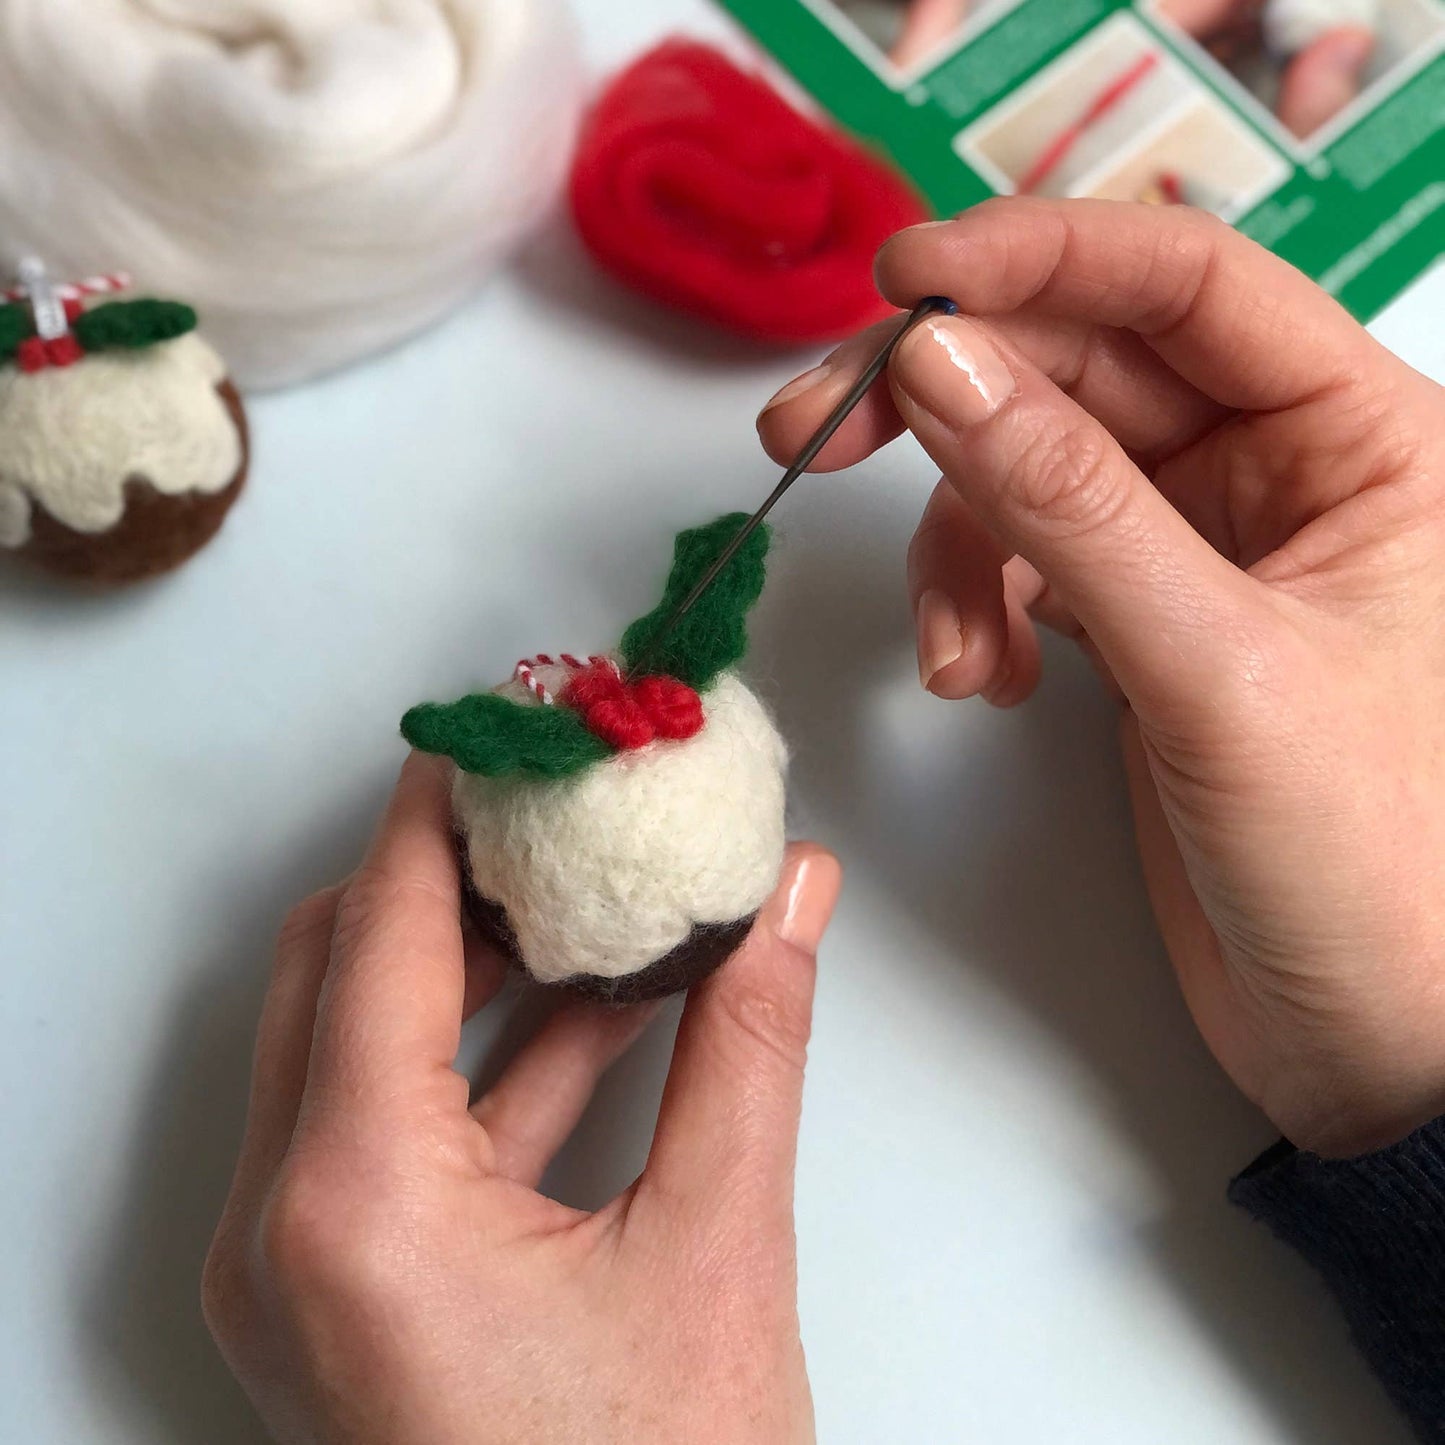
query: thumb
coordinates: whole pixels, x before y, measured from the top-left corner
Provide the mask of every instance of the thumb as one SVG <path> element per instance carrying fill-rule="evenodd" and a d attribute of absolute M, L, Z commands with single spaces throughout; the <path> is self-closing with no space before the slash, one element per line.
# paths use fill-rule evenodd
<path fill-rule="evenodd" d="M 1252 595 L 1246 576 L 1214 550 L 1142 475 L 1107 429 L 1025 359 L 1003 349 L 987 328 L 958 316 L 934 318 L 915 327 L 900 344 L 892 362 L 891 382 L 899 412 L 952 486 L 1005 548 L 1030 562 L 1088 633 L 1135 707 L 1208 685 L 1229 666 L 1228 644 Z"/>
<path fill-rule="evenodd" d="M 690 994 L 679 1029 L 652 1150 L 638 1190 L 687 1212 L 691 1221 L 717 1216 L 757 1237 L 769 1237 L 769 1225 L 791 1231 L 794 1171 L 806 1049 L 811 1023 L 816 951 L 837 899 L 842 874 L 834 857 L 814 845 L 795 845 L 790 851 L 780 884 L 740 952 Z"/>

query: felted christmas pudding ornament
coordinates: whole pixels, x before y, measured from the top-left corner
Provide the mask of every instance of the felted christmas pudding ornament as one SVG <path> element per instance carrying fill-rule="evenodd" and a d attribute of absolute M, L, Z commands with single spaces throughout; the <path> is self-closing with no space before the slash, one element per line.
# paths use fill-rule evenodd
<path fill-rule="evenodd" d="M 108 299 L 125 285 L 124 277 L 99 277 L 75 284 L 53 285 L 37 261 L 23 263 L 20 282 L 0 302 L 0 547 L 54 572 L 105 584 L 128 583 L 166 571 L 188 558 L 214 535 L 242 487 L 249 461 L 244 408 L 219 356 L 196 334 L 197 314 L 185 304 L 151 299 Z"/>
<path fill-rule="evenodd" d="M 491 692 L 414 708 L 403 718 L 402 733 L 416 749 L 449 757 L 457 766 L 452 806 L 473 920 L 481 932 L 535 979 L 619 1005 L 675 993 L 706 977 L 740 946 L 777 881 L 783 857 L 786 748 L 766 710 L 734 670 L 747 648 L 746 617 L 764 585 L 767 530 L 756 531 L 683 621 L 653 645 L 663 622 L 748 519 L 739 513 L 680 534 L 662 603 L 626 630 L 615 655 L 536 657 L 519 664 L 513 679 Z M 640 658 L 649 663 L 644 676 L 631 677 Z"/>

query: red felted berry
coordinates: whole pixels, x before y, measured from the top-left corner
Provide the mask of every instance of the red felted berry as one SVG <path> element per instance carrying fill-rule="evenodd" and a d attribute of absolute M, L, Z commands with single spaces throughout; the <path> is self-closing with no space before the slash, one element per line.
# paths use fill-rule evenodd
<path fill-rule="evenodd" d="M 681 740 L 693 737 L 702 729 L 704 720 L 701 699 L 694 690 L 676 679 L 664 677 L 645 677 L 632 687 L 632 695 L 655 729 L 657 736 L 672 740 Z"/>
<path fill-rule="evenodd" d="M 643 710 L 631 696 L 628 687 L 614 669 L 604 664 L 593 664 L 574 673 L 560 694 L 560 701 L 579 712 L 588 730 L 618 750 L 629 750 L 646 746 L 656 735 L 652 724 Z"/>
<path fill-rule="evenodd" d="M 560 701 L 566 705 L 584 713 L 592 706 L 603 701 L 615 700 L 625 697 L 626 691 L 623 681 L 615 670 L 605 665 L 592 665 L 574 672 L 560 694 Z"/>
<path fill-rule="evenodd" d="M 618 750 L 632 750 L 641 748 L 653 741 L 656 734 L 652 723 L 637 702 L 624 694 L 614 698 L 608 698 L 595 702 L 584 710 L 583 719 L 589 731 Z"/>
<path fill-rule="evenodd" d="M 45 343 L 38 335 L 25 338 L 19 343 L 16 353 L 17 364 L 22 371 L 28 373 L 36 373 L 46 368 L 49 364 Z"/>
<path fill-rule="evenodd" d="M 711 46 L 673 39 L 648 52 L 609 84 L 584 128 L 571 180 L 572 209 L 581 237 L 599 263 L 617 278 L 660 301 L 757 339 L 792 344 L 837 338 L 892 313 L 873 287 L 874 251 L 894 231 L 927 218 L 923 204 L 894 172 L 860 146 L 796 112 L 757 75 L 747 74 Z"/>
<path fill-rule="evenodd" d="M 83 358 L 84 352 L 75 336 L 69 332 L 46 343 L 46 355 L 51 366 L 63 368 L 72 365 Z"/>

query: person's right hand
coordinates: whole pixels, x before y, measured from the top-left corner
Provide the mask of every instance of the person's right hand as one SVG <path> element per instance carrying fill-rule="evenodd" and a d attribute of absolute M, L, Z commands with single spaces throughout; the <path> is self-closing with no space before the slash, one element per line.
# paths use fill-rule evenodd
<path fill-rule="evenodd" d="M 822 454 L 820 470 L 850 465 L 908 426 L 944 472 L 909 557 L 923 675 L 935 694 L 1014 704 L 1030 694 L 1039 673 L 1035 618 L 1074 636 L 1126 702 L 1122 732 L 1146 882 L 1184 993 L 1204 1037 L 1231 1076 L 1297 1146 L 1340 1155 L 1382 1146 L 1445 1111 L 1445 412 L 1441 389 L 1394 357 L 1302 274 L 1212 218 L 1179 208 L 1008 199 L 899 234 L 878 257 L 880 289 L 899 306 L 947 294 L 969 315 L 924 322 L 899 345 L 890 373 Z M 884 324 L 778 395 L 759 421 L 766 448 L 781 462 L 796 452 L 881 342 Z"/>

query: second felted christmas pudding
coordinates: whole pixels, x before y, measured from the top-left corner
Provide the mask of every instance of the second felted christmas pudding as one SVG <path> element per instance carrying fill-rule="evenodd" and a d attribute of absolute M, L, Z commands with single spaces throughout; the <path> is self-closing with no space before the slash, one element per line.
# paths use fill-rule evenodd
<path fill-rule="evenodd" d="M 20 285 L 0 299 L 0 551 L 7 550 L 50 571 L 102 584 L 130 583 L 170 569 L 192 555 L 215 534 L 243 485 L 248 463 L 248 433 L 243 406 L 220 357 L 196 332 L 197 314 L 184 304 L 155 299 L 111 300 L 123 279 L 102 276 L 73 285 L 54 286 L 35 262 L 27 264 Z"/>
<path fill-rule="evenodd" d="M 739 513 L 680 534 L 662 603 L 627 629 L 615 654 L 581 658 L 545 655 L 522 661 L 509 683 L 449 704 L 422 704 L 404 717 L 401 731 L 416 749 L 449 757 L 457 766 L 452 805 L 472 917 L 477 927 L 535 979 L 620 1005 L 684 990 L 714 970 L 741 945 L 778 878 L 783 856 L 786 748 L 767 711 L 734 670 L 747 648 L 746 616 L 762 590 L 769 535 L 759 528 L 678 627 L 652 646 L 662 622 L 748 520 Z"/>

